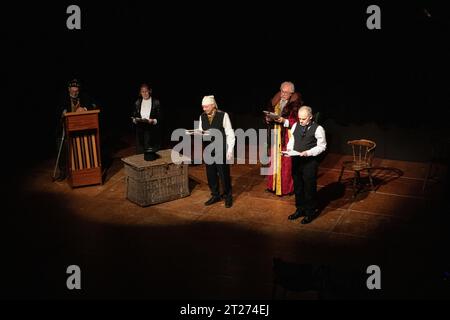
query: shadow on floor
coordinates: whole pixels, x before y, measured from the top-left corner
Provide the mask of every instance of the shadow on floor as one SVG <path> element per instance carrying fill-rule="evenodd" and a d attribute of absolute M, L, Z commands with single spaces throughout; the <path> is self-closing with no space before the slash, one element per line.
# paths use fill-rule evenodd
<path fill-rule="evenodd" d="M 382 296 L 395 298 L 448 297 L 449 290 L 442 286 L 442 282 L 433 282 L 434 270 L 439 270 L 443 253 L 448 245 L 447 238 L 433 243 L 433 247 L 424 247 L 423 237 L 433 237 L 434 229 L 413 223 L 408 228 L 418 227 L 398 236 L 398 229 L 384 230 L 369 240 L 336 234 L 331 237 L 327 234 L 304 228 L 293 229 L 291 225 L 264 224 L 264 220 L 249 224 L 227 218 L 217 221 L 185 213 L 181 208 L 173 211 L 153 207 L 141 208 L 119 201 L 86 196 L 76 196 L 72 193 L 52 193 L 41 187 L 23 192 L 29 175 L 24 173 L 25 179 L 18 178 L 3 206 L 8 221 L 3 233 L 8 244 L 2 264 L 4 279 L 0 296 L 12 298 L 52 298 L 75 299 L 99 298 L 190 299 L 271 299 L 274 272 L 298 278 L 295 269 L 280 267 L 273 269 L 273 256 L 295 264 L 306 265 L 307 270 L 323 265 L 328 266 L 333 278 L 333 289 L 327 298 L 375 298 L 364 291 L 365 267 L 374 261 L 386 267 L 396 266 L 398 271 L 386 276 Z M 345 197 L 345 188 L 341 184 L 332 183 L 318 191 L 322 209 L 331 201 Z M 67 265 L 80 265 L 83 274 L 82 291 L 74 293 L 66 289 Z M 405 255 L 410 253 L 417 263 L 403 267 Z M 415 279 L 419 281 L 399 282 L 399 279 Z M 417 237 L 417 232 L 421 232 L 422 237 Z M 404 250 L 421 247 L 417 250 Z"/>

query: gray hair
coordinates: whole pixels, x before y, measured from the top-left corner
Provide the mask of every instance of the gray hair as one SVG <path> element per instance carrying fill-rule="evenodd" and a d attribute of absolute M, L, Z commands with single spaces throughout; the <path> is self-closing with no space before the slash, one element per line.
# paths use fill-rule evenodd
<path fill-rule="evenodd" d="M 299 112 L 303 110 L 306 110 L 307 111 L 309 116 L 312 116 L 313 114 L 312 108 L 308 106 L 302 106 L 299 110 Z"/>
<path fill-rule="evenodd" d="M 280 90 L 282 90 L 283 86 L 289 85 L 292 89 L 292 93 L 296 92 L 295 91 L 295 86 L 292 82 L 288 81 L 286 81 L 282 83 L 280 87 Z"/>

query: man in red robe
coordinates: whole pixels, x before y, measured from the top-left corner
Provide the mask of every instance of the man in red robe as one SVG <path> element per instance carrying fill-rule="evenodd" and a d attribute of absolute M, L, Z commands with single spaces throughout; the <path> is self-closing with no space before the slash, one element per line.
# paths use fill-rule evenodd
<path fill-rule="evenodd" d="M 270 147 L 270 157 L 271 173 L 268 177 L 267 182 L 267 191 L 274 192 L 276 195 L 281 196 L 289 194 L 293 194 L 294 189 L 291 171 L 291 162 L 290 157 L 281 157 L 281 151 L 285 151 L 290 137 L 290 129 L 293 124 L 297 122 L 297 118 L 298 110 L 303 104 L 300 93 L 295 92 L 295 85 L 291 82 L 283 82 L 278 93 L 272 98 L 268 111 L 278 114 L 280 118 L 272 119 L 266 116 L 266 122 L 274 134 Z"/>

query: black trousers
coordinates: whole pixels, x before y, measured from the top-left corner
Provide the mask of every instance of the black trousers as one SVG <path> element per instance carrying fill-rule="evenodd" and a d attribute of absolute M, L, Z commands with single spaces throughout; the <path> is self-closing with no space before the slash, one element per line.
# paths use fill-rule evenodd
<path fill-rule="evenodd" d="M 215 197 L 220 197 L 219 184 L 219 179 L 221 180 L 223 189 L 223 196 L 226 198 L 231 198 L 232 196 L 231 180 L 229 164 L 214 164 L 208 165 L 207 163 L 206 168 L 207 179 L 209 187 L 211 191 L 211 195 Z"/>
<path fill-rule="evenodd" d="M 138 123 L 136 126 L 136 154 L 143 154 L 147 148 L 159 148 L 159 131 L 151 125 Z"/>
<path fill-rule="evenodd" d="M 318 161 L 314 158 L 294 156 L 292 159 L 292 175 L 294 184 L 294 188 L 296 208 L 304 211 L 306 216 L 314 216 L 317 205 L 317 181 Z"/>

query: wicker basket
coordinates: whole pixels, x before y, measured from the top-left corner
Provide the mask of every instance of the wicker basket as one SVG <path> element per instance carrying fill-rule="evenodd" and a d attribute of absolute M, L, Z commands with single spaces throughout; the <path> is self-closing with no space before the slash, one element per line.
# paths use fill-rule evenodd
<path fill-rule="evenodd" d="M 188 172 L 188 164 L 176 164 L 172 162 L 171 157 L 172 149 L 157 151 L 159 158 L 153 161 L 145 161 L 143 154 L 133 156 L 122 159 L 125 168 L 126 190 L 126 197 L 131 201 L 141 206 L 147 206 L 178 199 L 189 195 Z"/>

